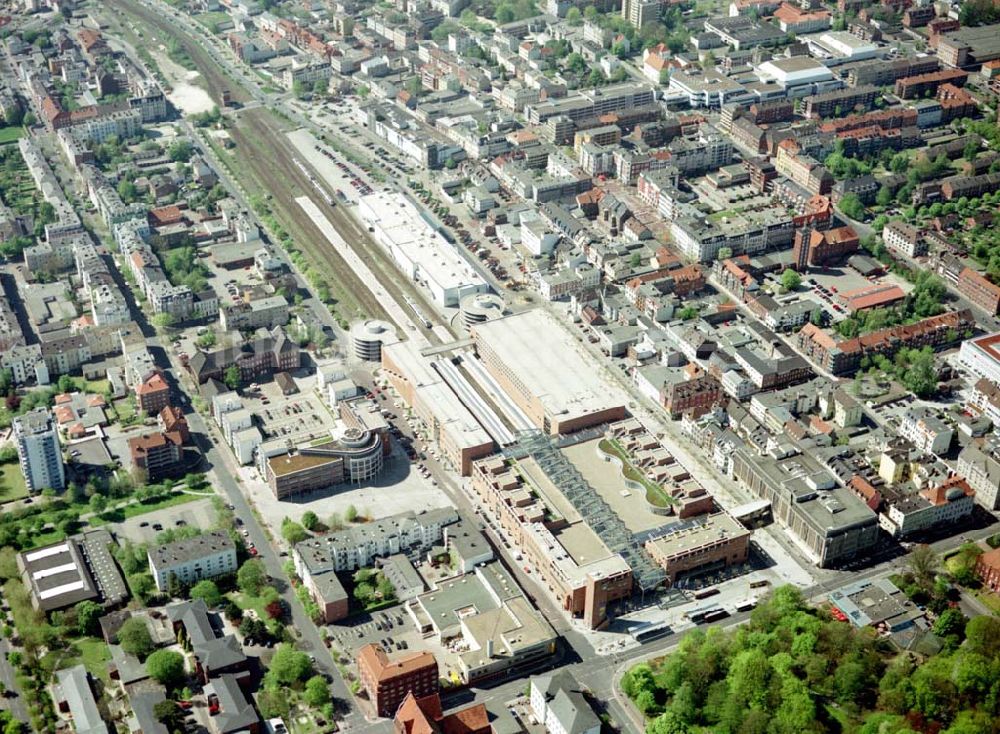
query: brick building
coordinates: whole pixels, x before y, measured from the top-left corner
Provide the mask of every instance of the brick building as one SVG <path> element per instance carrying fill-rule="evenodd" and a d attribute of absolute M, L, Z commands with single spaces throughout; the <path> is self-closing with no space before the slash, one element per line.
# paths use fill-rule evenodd
<path fill-rule="evenodd" d="M 821 266 L 829 262 L 840 260 L 857 252 L 859 247 L 859 237 L 850 226 L 845 226 L 823 231 L 810 228 L 797 230 L 793 250 L 793 263 L 800 271 L 812 266 Z"/>
<path fill-rule="evenodd" d="M 380 717 L 393 717 L 409 693 L 418 699 L 436 694 L 439 689 L 438 664 L 433 655 L 426 651 L 412 653 L 392 661 L 380 645 L 367 644 L 358 651 L 356 658 L 360 683 Z"/>
<path fill-rule="evenodd" d="M 823 368 L 835 374 L 845 374 L 857 370 L 863 357 L 879 354 L 891 358 L 900 348 L 930 346 L 935 348 L 957 340 L 966 331 L 975 328 L 975 321 L 970 311 L 966 310 L 949 312 L 910 324 L 880 330 L 851 339 L 840 341 L 815 325 L 807 324 L 800 330 L 796 339 L 799 350 Z"/>
<path fill-rule="evenodd" d="M 984 553 L 977 558 L 976 569 L 976 573 L 984 586 L 994 592 L 1000 592 L 1000 547 Z"/>
<path fill-rule="evenodd" d="M 170 392 L 168 383 L 159 371 L 153 371 L 141 382 L 135 386 L 135 393 L 139 410 L 149 414 L 156 414 L 169 405 Z"/>
<path fill-rule="evenodd" d="M 903 99 L 912 99 L 926 96 L 928 92 L 934 94 L 942 84 L 948 83 L 958 87 L 964 86 L 969 74 L 959 69 L 943 69 L 941 70 L 915 76 L 904 77 L 896 80 L 894 88 L 895 95 Z"/>
<path fill-rule="evenodd" d="M 959 275 L 956 286 L 959 291 L 975 305 L 994 315 L 1000 311 L 1000 286 L 993 283 L 984 276 L 971 268 L 965 267 Z"/>
<path fill-rule="evenodd" d="M 129 439 L 128 444 L 133 467 L 145 472 L 148 481 L 154 482 L 166 477 L 174 476 L 182 472 L 183 467 L 182 458 L 182 442 L 178 432 L 166 433 L 145 434 L 141 436 Z"/>

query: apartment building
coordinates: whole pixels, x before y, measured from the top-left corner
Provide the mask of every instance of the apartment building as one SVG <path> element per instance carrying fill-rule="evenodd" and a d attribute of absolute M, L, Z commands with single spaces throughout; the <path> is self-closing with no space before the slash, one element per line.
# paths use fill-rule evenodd
<path fill-rule="evenodd" d="M 925 407 L 914 407 L 904 413 L 900 420 L 899 429 L 899 435 L 908 440 L 920 451 L 937 455 L 946 453 L 954 438 L 955 432 L 951 425 L 947 423 L 932 409 Z"/>
<path fill-rule="evenodd" d="M 190 586 L 202 579 L 208 579 L 229 574 L 235 574 L 237 569 L 237 558 L 235 544 L 227 531 L 218 530 L 201 534 L 197 536 L 150 548 L 147 553 L 150 570 L 157 588 L 161 593 L 167 591 L 172 576 L 184 586 Z"/>
<path fill-rule="evenodd" d="M 927 244 L 919 229 L 915 226 L 899 220 L 893 220 L 885 224 L 882 232 L 883 242 L 888 249 L 912 258 L 927 254 Z"/>
<path fill-rule="evenodd" d="M 492 457 L 473 463 L 472 487 L 480 503 L 510 537 L 549 589 L 559 606 L 581 621 L 589 629 L 599 628 L 606 623 L 607 608 L 612 602 L 627 597 L 633 589 L 633 578 L 631 566 L 619 553 L 611 551 L 584 521 L 579 520 L 554 530 L 547 528 L 544 521 L 550 511 L 548 503 L 560 500 L 545 500 L 538 487 L 502 458 Z"/>
<path fill-rule="evenodd" d="M 857 369 L 863 357 L 879 354 L 892 358 L 900 348 L 929 346 L 936 348 L 953 342 L 968 331 L 975 328 L 975 322 L 970 310 L 952 311 L 911 324 L 884 329 L 851 339 L 840 340 L 812 324 L 805 324 L 796 337 L 797 346 L 801 352 L 825 369 L 835 374 L 851 373 Z M 961 357 L 973 340 L 963 342 Z"/>
<path fill-rule="evenodd" d="M 964 477 L 975 493 L 976 500 L 986 509 L 991 512 L 1000 509 L 1000 443 L 991 437 L 981 442 L 972 442 L 965 447 L 959 455 L 956 468 L 958 475 Z"/>
<path fill-rule="evenodd" d="M 437 661 L 429 651 L 414 652 L 391 659 L 380 645 L 370 643 L 362 647 L 355 656 L 360 686 L 367 694 L 378 716 L 387 718 L 395 715 L 401 703 L 410 695 L 420 698 L 436 694 L 439 689 L 439 675 Z"/>
<path fill-rule="evenodd" d="M 65 471 L 57 427 L 49 409 L 40 407 L 12 420 L 13 439 L 17 449 L 22 474 L 29 492 L 38 493 L 45 489 L 62 490 L 66 487 Z"/>

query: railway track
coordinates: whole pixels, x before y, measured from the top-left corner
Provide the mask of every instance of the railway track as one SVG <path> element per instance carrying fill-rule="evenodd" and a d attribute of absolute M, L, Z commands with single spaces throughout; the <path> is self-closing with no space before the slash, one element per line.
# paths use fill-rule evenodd
<path fill-rule="evenodd" d="M 346 291 L 367 316 L 388 319 L 387 312 L 308 218 L 302 217 L 294 198 L 300 195 L 315 197 L 315 178 L 300 165 L 279 118 L 263 106 L 233 112 L 229 132 L 239 152 L 240 162 L 254 180 L 242 182 L 248 190 L 256 189 L 271 196 L 272 209 L 314 267 L 324 275 L 334 293 Z M 125 0 L 108 0 L 110 5 L 148 25 L 160 35 L 176 39 L 188 54 L 202 76 L 208 92 L 221 107 L 222 91 L 228 91 L 233 101 L 245 103 L 253 98 L 241 82 L 226 76 L 200 43 L 185 31 L 143 5 Z M 426 311 L 433 312 L 422 293 L 403 277 L 384 251 L 354 217 L 342 207 L 327 205 L 324 210 L 333 225 L 366 261 L 386 291 L 400 304 L 420 304 Z M 417 326 L 432 343 L 440 343 L 441 339 L 423 322 Z"/>
<path fill-rule="evenodd" d="M 296 159 L 290 143 L 280 129 L 274 129 L 271 114 L 259 107 L 239 114 L 239 122 L 231 132 L 238 148 L 245 146 L 256 147 L 256 152 L 250 155 L 247 163 L 276 200 L 287 206 L 297 207 L 294 198 L 303 194 L 315 199 L 310 177 L 295 164 Z M 354 217 L 340 205 L 323 208 L 324 212 L 334 226 L 366 262 L 390 296 L 400 304 L 415 302 L 426 306 L 421 295 L 405 281 L 395 266 Z M 298 220 L 315 231 L 316 236 L 300 244 L 307 255 L 319 258 L 321 262 L 335 259 L 351 274 L 348 279 L 358 284 L 351 290 L 359 297 L 361 290 L 369 300 L 371 295 L 366 285 L 360 282 L 323 236 L 300 216 Z M 417 326 L 432 343 L 441 343 L 439 339 L 423 321 Z M 262 152 L 260 143 L 255 141 L 267 141 L 270 156 Z M 380 318 L 386 318 L 384 310 L 379 306 Z"/>

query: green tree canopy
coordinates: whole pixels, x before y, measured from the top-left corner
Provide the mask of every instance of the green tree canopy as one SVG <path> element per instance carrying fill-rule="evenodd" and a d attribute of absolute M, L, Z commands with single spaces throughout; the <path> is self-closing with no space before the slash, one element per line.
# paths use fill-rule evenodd
<path fill-rule="evenodd" d="M 284 685 L 292 685 L 306 678 L 312 668 L 311 661 L 306 653 L 298 651 L 292 646 L 286 643 L 279 646 L 274 655 L 268 670 L 268 675 L 272 675 L 278 682 Z"/>
<path fill-rule="evenodd" d="M 132 617 L 123 624 L 118 633 L 119 643 L 124 651 L 135 656 L 140 660 L 144 660 L 154 651 L 154 645 L 146 621 L 139 617 Z"/>
<path fill-rule="evenodd" d="M 146 669 L 152 678 L 169 688 L 173 688 L 183 682 L 185 675 L 184 659 L 183 655 L 173 650 L 162 649 L 151 653 L 146 661 Z"/>
<path fill-rule="evenodd" d="M 267 582 L 269 578 L 264 566 L 263 562 L 258 559 L 249 559 L 242 564 L 237 573 L 237 583 L 241 591 L 252 596 L 259 595 Z"/>
<path fill-rule="evenodd" d="M 190 595 L 191 599 L 202 599 L 208 607 L 213 608 L 217 607 L 222 603 L 223 597 L 216 583 L 208 579 L 203 579 L 197 583 L 191 588 Z"/>

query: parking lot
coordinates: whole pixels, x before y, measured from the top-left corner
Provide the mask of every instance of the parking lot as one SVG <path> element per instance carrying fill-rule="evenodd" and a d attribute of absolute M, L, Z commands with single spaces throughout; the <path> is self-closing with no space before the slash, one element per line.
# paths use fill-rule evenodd
<path fill-rule="evenodd" d="M 135 543 L 152 543 L 160 532 L 181 527 L 193 527 L 205 530 L 211 529 L 216 515 L 211 498 L 206 498 L 140 515 L 118 523 L 112 523 L 107 527 L 119 538 L 125 538 Z"/>

